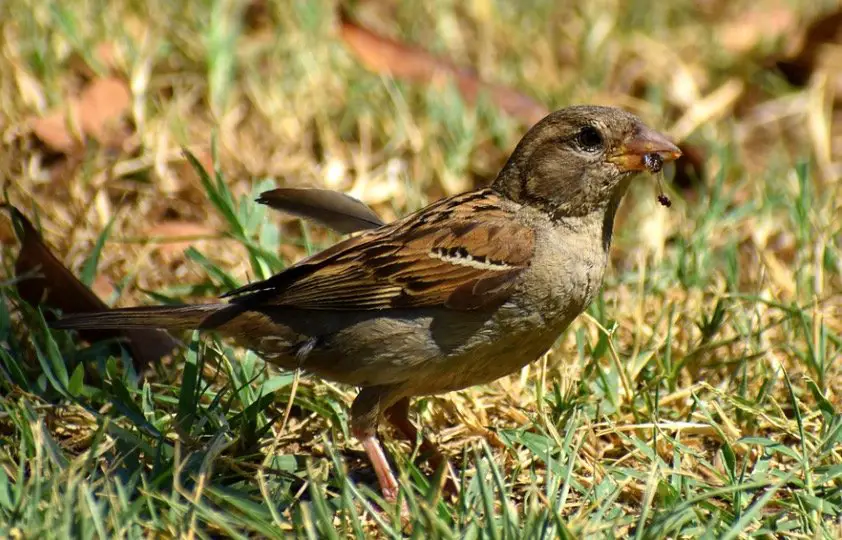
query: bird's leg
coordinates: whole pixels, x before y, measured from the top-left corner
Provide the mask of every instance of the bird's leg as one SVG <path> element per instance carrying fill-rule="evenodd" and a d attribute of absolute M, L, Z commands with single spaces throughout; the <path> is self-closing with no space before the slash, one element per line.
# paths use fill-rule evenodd
<path fill-rule="evenodd" d="M 384 415 L 389 422 L 409 441 L 414 444 L 417 440 L 418 436 L 418 430 L 410 421 L 408 417 L 409 413 L 409 398 L 403 398 L 384 411 Z M 435 452 L 436 450 L 433 444 L 425 438 L 421 438 L 421 452 Z"/>
<path fill-rule="evenodd" d="M 384 402 L 388 403 L 389 391 L 392 387 L 375 386 L 363 388 L 353 402 L 351 410 L 352 415 L 351 426 L 352 433 L 361 443 L 374 469 L 384 499 L 393 503 L 397 498 L 399 486 L 395 477 L 387 461 L 381 445 L 376 436 L 376 429 L 381 410 L 381 406 Z"/>
<path fill-rule="evenodd" d="M 399 487 L 396 479 L 393 474 L 387 461 L 381 445 L 378 439 L 374 435 L 354 434 L 359 438 L 374 469 L 383 496 L 385 500 L 391 503 L 396 501 Z"/>
<path fill-rule="evenodd" d="M 408 440 L 414 445 L 418 440 L 418 430 L 409 419 L 409 397 L 404 397 L 385 410 L 384 415 L 389 422 Z M 444 486 L 445 491 L 451 494 L 458 494 L 458 485 L 455 473 L 450 463 L 437 447 L 428 439 L 422 436 L 420 443 L 420 451 L 427 456 L 428 461 L 435 471 L 444 466 L 445 474 L 445 481 Z"/>

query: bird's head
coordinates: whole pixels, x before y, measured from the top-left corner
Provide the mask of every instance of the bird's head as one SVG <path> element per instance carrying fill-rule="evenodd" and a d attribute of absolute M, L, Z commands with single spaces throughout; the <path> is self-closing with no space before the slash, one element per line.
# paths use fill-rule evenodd
<path fill-rule="evenodd" d="M 571 106 L 552 113 L 536 124 L 523 138 L 493 184 L 493 188 L 515 201 L 541 209 L 558 218 L 582 216 L 616 207 L 628 187 L 628 180 L 637 173 L 646 171 L 653 162 L 674 160 L 681 155 L 680 150 L 663 135 L 645 125 L 637 116 L 618 108 L 597 106 Z"/>

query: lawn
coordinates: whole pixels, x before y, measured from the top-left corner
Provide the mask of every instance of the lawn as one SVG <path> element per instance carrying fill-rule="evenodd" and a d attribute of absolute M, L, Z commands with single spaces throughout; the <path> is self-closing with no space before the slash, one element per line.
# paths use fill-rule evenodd
<path fill-rule="evenodd" d="M 558 2 L 446 1 L 209 0 L 202 2 L 8 0 L 0 5 L 0 202 L 8 203 L 0 222 L 0 536 L 15 538 L 196 537 L 661 538 L 842 538 L 842 77 L 842 17 L 835 2 L 710 0 Z M 357 390 L 276 369 L 253 353 L 205 334 L 104 336 L 49 330 L 53 310 L 97 305 L 90 291 L 69 281 L 67 269 L 106 304 L 116 306 L 210 300 L 233 287 L 268 276 L 341 238 L 338 234 L 256 204 L 258 193 L 277 186 L 320 186 L 352 194 L 389 222 L 442 197 L 490 183 L 525 130 L 546 112 L 577 102 L 626 107 L 681 144 L 685 158 L 665 169 L 664 188 L 674 204 L 659 206 L 657 180 L 647 175 L 634 182 L 617 219 L 610 269 L 599 297 L 541 360 L 495 383 L 413 401 L 411 419 L 447 453 L 459 476 L 459 495 L 443 494 L 414 447 L 384 427 L 381 434 L 401 481 L 408 517 L 380 499 L 373 471 L 349 431 L 348 407 Z M 160 354 L 173 337 L 185 345 L 174 354 Z"/>

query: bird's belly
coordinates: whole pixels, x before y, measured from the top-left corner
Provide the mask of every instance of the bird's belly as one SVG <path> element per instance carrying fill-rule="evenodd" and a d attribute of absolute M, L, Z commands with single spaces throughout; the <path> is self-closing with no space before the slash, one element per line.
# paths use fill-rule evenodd
<path fill-rule="evenodd" d="M 518 312 L 517 316 L 504 314 L 491 320 L 481 333 L 461 347 L 430 363 L 429 369 L 425 369 L 414 377 L 416 394 L 433 394 L 457 390 L 479 384 L 485 384 L 518 371 L 539 358 L 549 350 L 562 332 L 574 318 L 576 314 L 549 318 L 538 312 L 526 314 Z M 486 338 L 493 335 L 493 339 Z"/>
<path fill-rule="evenodd" d="M 539 358 L 551 348 L 561 331 L 556 332 L 532 333 L 525 335 L 513 335 L 494 343 L 468 350 L 461 354 L 448 357 L 437 363 L 439 368 L 417 377 L 416 394 L 432 394 L 453 391 L 480 384 L 488 383 L 516 372 Z"/>
<path fill-rule="evenodd" d="M 331 337 L 307 364 L 320 376 L 340 382 L 362 386 L 397 384 L 405 387 L 407 395 L 427 395 L 447 392 L 489 382 L 517 371 L 546 352 L 577 313 L 548 318 L 537 311 L 526 312 L 521 306 L 507 304 L 490 314 L 470 313 L 441 310 L 430 316 L 365 321 Z"/>

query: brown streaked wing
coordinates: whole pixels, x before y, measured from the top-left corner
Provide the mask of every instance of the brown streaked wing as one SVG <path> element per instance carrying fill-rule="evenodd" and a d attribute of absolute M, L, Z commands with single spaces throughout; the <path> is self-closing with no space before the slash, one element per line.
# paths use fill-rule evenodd
<path fill-rule="evenodd" d="M 337 310 L 368 310 L 440 306 L 460 310 L 471 310 L 492 307 L 505 301 L 517 276 L 529 265 L 534 248 L 534 232 L 511 218 L 497 193 L 490 190 L 481 190 L 441 201 L 395 223 L 340 243 L 301 262 L 269 280 L 244 287 L 234 294 L 250 293 L 232 300 L 246 309 L 269 305 L 291 306 L 304 309 Z"/>

